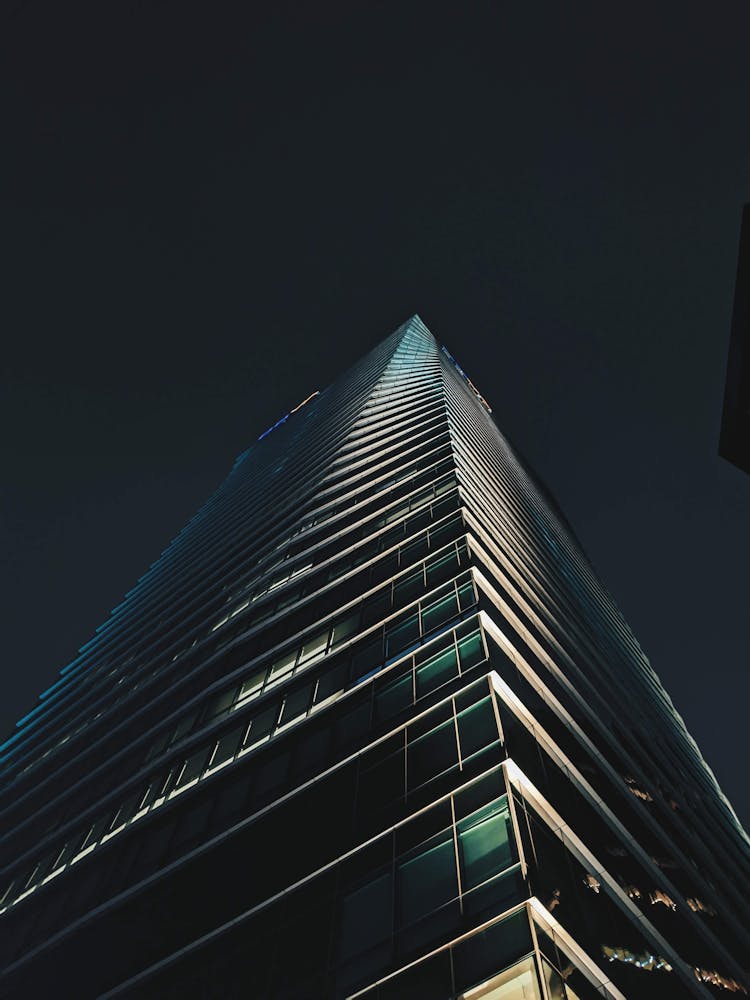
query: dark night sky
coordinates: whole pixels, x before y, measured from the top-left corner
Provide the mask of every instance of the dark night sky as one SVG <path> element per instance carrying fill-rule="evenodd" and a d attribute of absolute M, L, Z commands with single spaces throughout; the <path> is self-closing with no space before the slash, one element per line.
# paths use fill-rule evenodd
<path fill-rule="evenodd" d="M 179 0 L 119 3 L 0 2 L 0 213 L 2 352 L 4 650 L 0 731 L 7 731 L 225 475 L 236 455 L 290 407 L 332 378 L 415 311 L 448 346 L 491 403 L 499 423 L 552 488 L 742 818 L 750 818 L 746 747 L 750 478 L 716 456 L 741 205 L 750 198 L 750 8 L 743 2 L 632 4 L 341 2 L 255 4 Z"/>

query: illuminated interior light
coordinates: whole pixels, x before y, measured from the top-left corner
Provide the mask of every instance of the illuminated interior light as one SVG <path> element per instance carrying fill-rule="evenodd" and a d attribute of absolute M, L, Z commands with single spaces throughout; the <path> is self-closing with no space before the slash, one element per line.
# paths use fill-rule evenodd
<path fill-rule="evenodd" d="M 644 801 L 652 802 L 653 798 L 649 792 L 642 789 L 638 786 L 635 778 L 628 776 L 624 779 L 627 784 L 629 789 L 633 795 Z"/>
<path fill-rule="evenodd" d="M 672 966 L 662 957 L 648 952 L 637 954 L 624 947 L 613 947 L 603 944 L 602 951 L 610 962 L 617 961 L 633 965 L 646 971 L 658 970 L 672 972 Z"/>
<path fill-rule="evenodd" d="M 652 905 L 660 903 L 675 911 L 677 908 L 676 903 L 664 891 L 657 889 L 649 894 L 650 901 Z"/>
<path fill-rule="evenodd" d="M 587 873 L 583 880 L 584 885 L 598 894 L 600 890 L 600 882 L 591 874 Z"/>
<path fill-rule="evenodd" d="M 734 993 L 741 993 L 747 995 L 748 992 L 746 988 L 732 978 L 725 977 L 714 970 L 708 970 L 698 967 L 693 967 L 693 971 L 696 977 L 699 982 L 706 982 Z"/>
<path fill-rule="evenodd" d="M 696 897 L 691 897 L 686 900 L 689 907 L 695 912 L 701 912 L 711 916 L 716 916 L 716 910 L 709 904 L 704 903 L 703 901 Z"/>

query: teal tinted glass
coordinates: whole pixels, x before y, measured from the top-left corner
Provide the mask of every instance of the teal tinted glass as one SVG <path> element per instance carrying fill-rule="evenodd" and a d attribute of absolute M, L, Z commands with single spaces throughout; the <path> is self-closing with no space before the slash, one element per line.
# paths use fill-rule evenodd
<path fill-rule="evenodd" d="M 455 855 L 452 837 L 446 833 L 445 839 L 399 863 L 398 869 L 399 889 L 399 926 L 407 926 L 424 917 L 456 897 L 457 893 L 457 878 L 455 864 Z"/>
<path fill-rule="evenodd" d="M 474 754 L 499 740 L 498 728 L 491 699 L 487 697 L 470 708 L 458 714 L 458 725 L 462 759 L 466 760 Z"/>
<path fill-rule="evenodd" d="M 431 657 L 417 668 L 417 690 L 418 698 L 428 693 L 456 676 L 458 672 L 457 659 L 455 647 L 451 647 Z"/>
<path fill-rule="evenodd" d="M 457 824 L 457 828 L 462 869 L 462 885 L 465 890 L 469 890 L 501 872 L 515 862 L 515 854 L 510 813 L 505 795 L 501 800 L 486 806 Z"/>
<path fill-rule="evenodd" d="M 403 651 L 419 640 L 419 622 L 418 617 L 415 613 L 393 627 L 387 634 L 387 656 L 393 656 Z"/>
<path fill-rule="evenodd" d="M 458 606 L 455 594 L 451 593 L 423 610 L 422 620 L 424 633 L 427 633 L 437 628 L 442 624 L 455 617 L 458 611 Z"/>
<path fill-rule="evenodd" d="M 458 642 L 462 669 L 467 670 L 481 662 L 485 659 L 485 652 L 480 631 L 478 630 Z"/>

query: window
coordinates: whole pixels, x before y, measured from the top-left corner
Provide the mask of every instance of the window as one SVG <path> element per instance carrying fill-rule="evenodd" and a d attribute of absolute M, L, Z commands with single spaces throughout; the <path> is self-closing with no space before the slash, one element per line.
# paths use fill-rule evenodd
<path fill-rule="evenodd" d="M 341 912 L 341 926 L 339 938 L 339 956 L 341 960 L 346 960 L 390 937 L 392 929 L 392 903 L 393 893 L 391 872 L 387 872 L 375 878 L 351 892 L 343 898 Z"/>
<path fill-rule="evenodd" d="M 455 593 L 451 592 L 432 604 L 428 606 L 423 610 L 422 617 L 423 628 L 425 633 L 431 632 L 458 614 L 458 604 Z"/>
<path fill-rule="evenodd" d="M 462 760 L 466 761 L 473 755 L 483 749 L 499 741 L 499 733 L 491 699 L 487 697 L 465 710 L 458 713 L 457 719 Z M 457 703 L 461 700 L 457 697 Z"/>
<path fill-rule="evenodd" d="M 416 849 L 398 863 L 398 922 L 400 927 L 408 928 L 439 910 L 457 898 L 458 891 L 453 840 L 450 832 L 446 831 L 431 842 Z"/>
<path fill-rule="evenodd" d="M 375 707 L 378 719 L 382 720 L 392 717 L 410 706 L 413 700 L 411 671 L 409 673 L 387 683 L 375 696 Z"/>
<path fill-rule="evenodd" d="M 414 790 L 450 768 L 458 764 L 458 755 L 453 717 L 430 732 L 408 745 L 408 764 L 407 769 L 410 791 Z"/>
<path fill-rule="evenodd" d="M 356 632 L 359 621 L 359 613 L 355 612 L 347 617 L 340 620 L 334 625 L 331 646 L 333 647 L 349 638 Z"/>
<path fill-rule="evenodd" d="M 297 655 L 297 650 L 285 654 L 277 659 L 271 666 L 268 676 L 269 682 L 276 682 L 291 673 L 295 664 Z"/>
<path fill-rule="evenodd" d="M 232 687 L 219 692 L 215 694 L 209 699 L 203 718 L 207 721 L 221 714 L 230 708 L 234 700 L 237 693 L 237 686 Z"/>
<path fill-rule="evenodd" d="M 274 705 L 257 716 L 252 721 L 243 749 L 247 750 L 268 739 L 275 726 L 278 710 L 278 706 Z"/>
<path fill-rule="evenodd" d="M 503 797 L 501 801 L 489 804 L 458 823 L 457 830 L 462 871 L 462 887 L 464 891 L 469 891 L 508 868 L 515 861 L 511 821 L 507 798 Z"/>
<path fill-rule="evenodd" d="M 386 590 L 380 592 L 369 599 L 364 603 L 362 611 L 362 622 L 363 628 L 367 628 L 384 619 L 387 615 L 391 607 L 390 593 Z"/>
<path fill-rule="evenodd" d="M 309 663 L 325 654 L 327 646 L 328 634 L 328 629 L 327 629 L 308 639 L 304 644 L 301 651 L 299 660 L 300 664 L 305 663 Z"/>
<path fill-rule="evenodd" d="M 386 656 L 391 657 L 397 655 L 415 644 L 420 639 L 419 619 L 417 614 L 412 614 L 388 630 L 386 638 L 387 644 Z"/>
<path fill-rule="evenodd" d="M 279 722 L 280 726 L 286 725 L 305 715 L 310 705 L 312 690 L 312 685 L 309 684 L 304 687 L 287 695 L 284 701 Z"/>
<path fill-rule="evenodd" d="M 208 747 L 203 747 L 190 756 L 185 762 L 180 773 L 175 786 L 175 791 L 181 790 L 197 781 L 208 761 L 209 751 Z"/>
<path fill-rule="evenodd" d="M 214 748 L 209 764 L 210 770 L 215 770 L 232 759 L 236 754 L 239 749 L 247 725 L 243 724 L 225 733 L 220 737 Z"/>
<path fill-rule="evenodd" d="M 416 572 L 408 574 L 394 585 L 394 607 L 400 607 L 409 603 L 417 598 L 424 590 L 424 576 L 422 566 Z"/>
<path fill-rule="evenodd" d="M 533 958 L 527 958 L 488 982 L 471 990 L 462 996 L 461 1000 L 540 1000 L 538 980 Z M 556 1000 L 563 997 L 563 993 L 550 990 L 550 996 Z"/>
<path fill-rule="evenodd" d="M 179 721 L 169 743 L 174 744 L 190 732 L 197 717 L 197 710 L 186 713 Z"/>
<path fill-rule="evenodd" d="M 485 659 L 485 652 L 480 631 L 476 630 L 458 642 L 459 653 L 460 657 L 462 670 L 465 671 L 481 662 Z"/>
<path fill-rule="evenodd" d="M 261 690 L 267 671 L 263 669 L 245 680 L 241 685 L 237 701 L 235 707 L 257 695 Z"/>
<path fill-rule="evenodd" d="M 455 647 L 452 643 L 449 648 L 431 656 L 416 668 L 417 686 L 417 694 L 419 698 L 434 690 L 457 675 L 458 667 Z"/>

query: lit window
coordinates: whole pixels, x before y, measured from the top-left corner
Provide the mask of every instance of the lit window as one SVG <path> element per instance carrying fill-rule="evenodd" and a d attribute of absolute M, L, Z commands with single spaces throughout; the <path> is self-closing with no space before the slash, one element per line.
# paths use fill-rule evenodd
<path fill-rule="evenodd" d="M 324 655 L 327 647 L 328 633 L 327 629 L 321 632 L 307 640 L 302 648 L 300 655 L 300 663 L 306 662 L 307 663 Z"/>
<path fill-rule="evenodd" d="M 291 673 L 295 663 L 297 655 L 297 650 L 285 654 L 278 659 L 273 663 L 269 672 L 269 681 L 277 681 Z"/>
<path fill-rule="evenodd" d="M 462 995 L 461 1000 L 539 1000 L 540 996 L 538 981 L 533 958 L 528 958 L 495 977 L 491 981 L 473 989 Z"/>
<path fill-rule="evenodd" d="M 262 687 L 267 671 L 263 669 L 245 680 L 241 685 L 237 701 L 233 708 L 237 708 L 241 704 L 251 699 L 259 693 Z"/>

